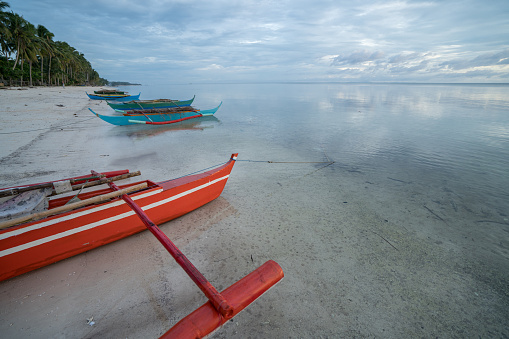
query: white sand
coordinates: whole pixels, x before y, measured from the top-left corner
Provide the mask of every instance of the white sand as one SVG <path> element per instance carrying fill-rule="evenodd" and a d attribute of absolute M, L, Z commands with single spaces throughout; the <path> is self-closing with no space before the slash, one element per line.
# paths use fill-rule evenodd
<path fill-rule="evenodd" d="M 381 337 L 385 338 L 438 337 L 508 337 L 507 226 L 484 223 L 491 236 L 504 242 L 498 247 L 476 230 L 479 212 L 474 204 L 462 201 L 438 187 L 420 187 L 418 183 L 405 182 L 403 173 L 393 173 L 383 181 L 372 174 L 360 173 L 346 165 L 301 164 L 297 165 L 237 162 L 222 196 L 213 202 L 183 217 L 160 227 L 219 290 L 224 289 L 269 259 L 277 261 L 285 271 L 285 279 L 214 334 L 213 338 L 270 338 Z M 0 331 L 2 338 L 156 338 L 207 300 L 149 232 L 137 235 L 0 283 Z M 274 154 L 292 161 L 304 161 L 270 145 L 246 145 L 234 142 L 225 135 L 209 141 L 213 134 L 183 131 L 176 133 L 154 129 L 113 127 L 93 117 L 87 107 L 108 112 L 105 103 L 88 99 L 85 94 L 95 88 L 64 88 L 0 89 L 1 118 L 0 133 L 0 187 L 11 186 L 84 174 L 91 170 L 140 169 L 144 178 L 158 180 L 169 179 L 228 160 L 230 152 L 250 151 L 258 159 L 274 160 Z M 338 180 L 330 181 L 331 170 L 341 172 Z M 96 324 L 86 325 L 91 316 Z M 439 205 L 438 200 L 453 203 Z"/>

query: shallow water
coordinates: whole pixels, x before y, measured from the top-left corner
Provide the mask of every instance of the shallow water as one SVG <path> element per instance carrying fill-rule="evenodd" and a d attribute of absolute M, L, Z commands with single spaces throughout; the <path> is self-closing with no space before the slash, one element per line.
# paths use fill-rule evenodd
<path fill-rule="evenodd" d="M 139 86 L 121 87 L 133 93 L 142 92 L 141 99 L 168 98 L 188 99 L 196 94 L 195 107 L 205 109 L 215 107 L 221 100 L 224 104 L 216 114 L 217 121 L 210 121 L 207 132 L 218 148 L 235 149 L 237 145 L 249 152 L 249 145 L 255 146 L 259 143 L 283 150 L 283 153 L 274 154 L 268 159 L 251 159 L 255 154 L 241 154 L 241 159 L 293 161 L 287 154 L 299 155 L 298 161 L 316 162 L 329 160 L 375 176 L 391 177 L 399 174 L 398 180 L 441 185 L 444 181 L 476 199 L 481 204 L 490 203 L 507 215 L 509 193 L 509 85 L 436 85 L 402 84 L 189 84 L 187 85 Z M 196 156 L 200 157 L 200 149 L 192 149 Z M 160 138 L 169 137 L 161 133 Z"/>
<path fill-rule="evenodd" d="M 151 149 L 153 176 L 168 163 L 176 163 L 167 174 L 178 169 L 184 173 L 208 166 L 226 153 L 239 152 L 240 156 L 223 195 L 235 211 L 235 235 L 210 232 L 208 236 L 229 251 L 247 247 L 257 257 L 273 258 L 281 264 L 288 279 L 279 292 L 280 301 L 271 300 L 259 307 L 273 307 L 265 316 L 281 325 L 280 337 L 292 332 L 296 336 L 333 336 L 338 333 L 338 325 L 357 319 L 342 332 L 345 337 L 369 337 L 387 330 L 381 337 L 486 336 L 503 336 L 507 328 L 502 319 L 507 318 L 509 259 L 509 86 L 495 85 L 345 84 L 189 84 L 183 85 L 123 87 L 133 93 L 142 92 L 142 98 L 189 98 L 196 93 L 195 108 L 209 109 L 224 102 L 214 119 L 155 129 L 137 129 L 129 152 L 143 155 L 143 150 Z M 289 308 L 288 300 L 293 300 L 291 308 L 307 310 L 317 316 L 304 320 L 302 313 Z M 110 129 L 114 136 L 125 136 L 126 129 Z M 234 337 L 234 329 L 225 329 L 225 337 Z"/>

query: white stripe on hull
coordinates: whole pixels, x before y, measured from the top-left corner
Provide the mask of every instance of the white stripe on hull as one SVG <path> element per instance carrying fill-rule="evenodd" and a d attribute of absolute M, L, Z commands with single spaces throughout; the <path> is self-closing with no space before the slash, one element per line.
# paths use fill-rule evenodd
<path fill-rule="evenodd" d="M 97 207 L 74 213 L 64 216 L 39 223 L 33 225 L 28 227 L 18 229 L 13 231 L 0 234 L 0 240 L 15 236 L 31 231 L 53 225 L 57 223 L 74 219 L 82 216 L 101 211 L 106 209 L 115 207 L 126 203 L 122 199 L 114 202 L 104 204 Z M 147 193 L 132 197 L 133 200 L 137 200 L 160 193 L 164 190 L 158 189 Z"/>
<path fill-rule="evenodd" d="M 0 251 L 0 257 L 8 255 L 28 249 L 55 240 L 59 239 L 84 231 L 125 218 L 135 214 L 134 210 L 111 217 L 73 229 L 56 234 L 8 249 Z M 47 225 L 39 226 L 39 224 L 34 225 L 23 232 L 15 234 L 10 234 L 17 232 L 15 231 L 11 232 L 0 239 L 4 239 L 10 236 L 16 235 L 51 225 L 60 222 L 69 220 L 77 217 L 120 205 L 125 202 L 122 200 L 113 203 L 107 204 L 109 206 L 99 206 L 99 207 L 60 218 L 55 219 L 44 223 L 48 223 Z M 224 176 L 176 195 L 154 203 L 142 207 L 143 210 L 147 210 L 167 203 L 183 197 L 212 185 L 223 180 L 228 179 L 229 175 Z M 136 200 L 144 197 L 153 195 L 162 192 L 163 189 L 148 193 L 144 196 L 142 195 L 135 197 Z M 70 217 L 76 214 L 81 214 L 70 219 Z"/>

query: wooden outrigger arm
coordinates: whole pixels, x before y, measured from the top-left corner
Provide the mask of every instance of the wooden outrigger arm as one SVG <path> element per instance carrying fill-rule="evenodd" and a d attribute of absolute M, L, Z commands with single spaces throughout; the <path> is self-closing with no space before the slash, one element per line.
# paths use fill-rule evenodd
<path fill-rule="evenodd" d="M 198 270 L 166 235 L 152 222 L 148 216 L 128 195 L 124 193 L 121 197 L 139 217 L 145 225 L 167 250 L 205 295 L 209 301 L 182 320 L 161 337 L 164 338 L 201 338 L 211 333 L 237 314 L 283 278 L 284 274 L 280 266 L 275 262 L 270 260 L 239 281 L 220 293 L 213 286 Z M 112 182 L 108 182 L 109 187 L 116 191 L 121 190 Z M 97 176 L 99 173 L 92 171 Z"/>

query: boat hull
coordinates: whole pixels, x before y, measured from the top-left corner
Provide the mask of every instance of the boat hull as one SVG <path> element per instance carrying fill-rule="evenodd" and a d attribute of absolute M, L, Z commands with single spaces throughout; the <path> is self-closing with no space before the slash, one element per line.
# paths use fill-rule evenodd
<path fill-rule="evenodd" d="M 86 93 L 89 98 L 93 100 L 108 100 L 121 101 L 125 101 L 138 100 L 141 94 L 141 92 L 137 95 L 119 95 L 113 94 L 115 95 L 105 94 L 98 94 L 100 95 Z"/>
<path fill-rule="evenodd" d="M 89 110 L 101 119 L 111 124 L 120 126 L 127 125 L 131 125 L 147 123 L 155 123 L 159 124 L 164 123 L 166 124 L 190 119 L 194 118 L 198 118 L 204 116 L 211 116 L 215 114 L 222 104 L 213 109 L 208 110 L 192 111 L 174 113 L 164 114 L 143 114 L 135 115 L 137 114 L 123 115 L 118 115 L 114 116 L 110 115 L 102 115 L 97 113 L 90 109 Z"/>
<path fill-rule="evenodd" d="M 112 109 L 119 110 L 145 109 L 163 108 L 180 107 L 191 106 L 195 98 L 194 96 L 193 98 L 188 100 L 167 102 L 158 100 L 141 100 L 133 102 L 123 100 L 123 102 L 118 102 L 117 100 L 112 102 L 106 102 Z"/>
<path fill-rule="evenodd" d="M 81 208 L 37 221 L 11 227 L 0 231 L 0 281 L 13 277 L 132 235 L 146 229 L 143 223 L 125 202 L 118 197 L 108 202 Z M 147 214 L 154 223 L 160 224 L 181 216 L 217 198 L 222 193 L 235 161 L 236 153 L 226 164 L 203 173 L 158 183 L 147 181 L 149 188 L 129 195 Z M 87 198 L 92 194 L 98 195 L 111 192 L 110 188 L 86 194 L 80 198 Z M 119 187 L 123 188 L 139 184 L 138 182 Z M 53 201 L 55 206 L 65 203 Z"/>

